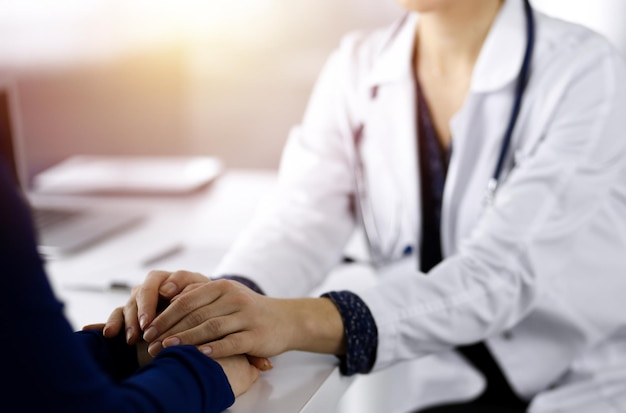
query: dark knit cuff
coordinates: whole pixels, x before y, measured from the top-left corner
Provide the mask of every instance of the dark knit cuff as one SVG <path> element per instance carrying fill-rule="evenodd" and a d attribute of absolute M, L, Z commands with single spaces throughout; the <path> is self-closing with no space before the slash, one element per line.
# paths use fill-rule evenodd
<path fill-rule="evenodd" d="M 348 291 L 341 291 L 337 292 L 331 292 L 323 294 L 322 297 L 328 297 L 337 307 L 343 321 L 346 338 L 346 354 L 342 356 L 338 356 L 340 361 L 340 370 L 342 374 L 349 376 L 358 373 L 368 373 L 372 368 L 375 362 L 376 358 L 378 339 L 377 327 L 374 319 L 369 309 L 365 303 L 360 297 L 353 293 Z"/>

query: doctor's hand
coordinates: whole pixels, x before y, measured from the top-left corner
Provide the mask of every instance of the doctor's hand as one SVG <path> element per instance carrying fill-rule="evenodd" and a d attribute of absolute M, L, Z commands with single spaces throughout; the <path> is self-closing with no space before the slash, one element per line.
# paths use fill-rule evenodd
<path fill-rule="evenodd" d="M 345 350 L 343 322 L 335 305 L 327 298 L 279 299 L 258 294 L 239 282 L 228 280 L 218 280 L 210 282 L 191 284 L 171 300 L 170 304 L 145 328 L 143 338 L 150 343 L 149 351 L 154 357 L 162 348 L 182 344 L 197 345 L 202 352 L 216 359 L 237 354 L 244 354 L 265 358 L 274 356 L 289 350 L 298 350 L 337 354 L 343 354 Z"/>
<path fill-rule="evenodd" d="M 210 279 L 198 273 L 186 271 L 167 272 L 163 271 L 151 271 L 143 284 L 134 288 L 126 305 L 115 309 L 105 324 L 100 325 L 99 329 L 103 331 L 105 337 L 112 338 L 118 335 L 125 326 L 125 338 L 130 345 L 142 343 L 143 328 L 153 321 L 157 314 L 168 305 L 171 299 L 181 292 L 190 290 L 210 281 Z M 261 371 L 272 369 L 271 361 L 266 358 L 256 357 L 248 355 L 249 362 Z M 91 328 L 87 325 L 84 329 Z"/>
<path fill-rule="evenodd" d="M 144 328 L 152 322 L 160 311 L 169 304 L 170 300 L 186 288 L 191 288 L 192 285 L 205 283 L 211 280 L 199 273 L 184 271 L 171 272 L 154 270 L 149 272 L 143 284 L 133 288 L 129 299 L 124 307 L 118 307 L 112 312 L 104 326 L 103 333 L 105 337 L 110 338 L 116 337 L 125 328 L 126 341 L 130 344 L 135 344 L 143 334 Z"/>

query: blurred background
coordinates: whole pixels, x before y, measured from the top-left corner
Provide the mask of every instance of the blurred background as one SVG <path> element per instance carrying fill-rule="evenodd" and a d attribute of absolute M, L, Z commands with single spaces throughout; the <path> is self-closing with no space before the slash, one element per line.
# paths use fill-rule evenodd
<path fill-rule="evenodd" d="M 17 80 L 26 153 L 31 173 L 39 171 L 73 154 L 210 155 L 220 157 L 227 167 L 276 168 L 289 129 L 300 120 L 313 84 L 328 54 L 337 46 L 342 35 L 351 30 L 367 30 L 390 23 L 403 13 L 393 0 L 56 0 L 0 0 L 0 77 L 7 75 Z M 604 34 L 622 51 L 626 51 L 626 3 L 622 0 L 533 0 L 536 7 L 549 13 L 585 24 Z"/>
<path fill-rule="evenodd" d="M 32 175 L 73 154 L 116 155 L 207 155 L 221 158 L 227 168 L 277 169 L 284 142 L 291 127 L 300 121 L 314 82 L 329 53 L 337 46 L 342 35 L 353 30 L 367 30 L 386 25 L 401 16 L 402 10 L 392 0 L 0 0 L 0 79 L 6 76 L 16 80 L 19 94 L 19 108 L 27 160 Z M 531 0 L 535 7 L 552 15 L 584 24 L 601 33 L 626 55 L 626 0 Z M 339 407 L 341 413 L 384 411 L 377 403 L 377 388 L 362 381 L 350 388 Z"/>

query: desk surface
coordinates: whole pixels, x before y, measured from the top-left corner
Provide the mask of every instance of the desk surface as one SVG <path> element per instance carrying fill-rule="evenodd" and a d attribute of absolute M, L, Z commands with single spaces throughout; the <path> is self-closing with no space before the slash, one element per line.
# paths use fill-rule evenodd
<path fill-rule="evenodd" d="M 220 257 L 252 217 L 257 208 L 274 189 L 276 179 L 273 171 L 228 171 L 205 190 L 182 197 L 104 197 L 56 198 L 59 204 L 67 203 L 93 205 L 114 209 L 132 209 L 146 212 L 146 217 L 142 223 L 71 256 L 48 260 L 47 268 L 56 292 L 66 306 L 66 313 L 74 328 L 79 329 L 86 324 L 105 321 L 112 309 L 125 303 L 129 295 L 128 290 L 110 290 L 106 287 L 110 281 L 120 281 L 132 284 L 141 282 L 149 270 L 143 263 L 150 258 L 177 245 L 183 245 L 190 251 L 210 251 L 209 258 L 194 261 L 190 270 L 209 273 Z M 232 413 L 321 412 L 332 412 L 352 380 L 339 375 L 335 356 L 296 352 L 290 352 L 273 358 L 274 369 L 262 373 L 260 378 L 246 394 L 242 395 L 228 411 Z M 171 260 L 154 265 L 178 265 L 181 261 Z"/>

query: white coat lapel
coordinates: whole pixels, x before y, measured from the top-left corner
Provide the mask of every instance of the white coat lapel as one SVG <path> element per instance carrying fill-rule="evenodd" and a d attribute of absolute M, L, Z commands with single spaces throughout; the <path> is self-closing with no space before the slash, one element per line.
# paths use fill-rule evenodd
<path fill-rule="evenodd" d="M 525 21 L 522 2 L 518 0 L 507 0 L 496 18 L 479 56 L 473 73 L 469 94 L 462 108 L 451 121 L 452 141 L 452 154 L 447 176 L 442 209 L 442 245 L 444 257 L 456 253 L 459 242 L 468 237 L 476 225 L 484 206 L 483 201 L 487 183 L 493 173 L 512 106 L 514 95 L 514 86 L 521 66 L 526 45 Z"/>
<path fill-rule="evenodd" d="M 416 141 L 415 108 L 415 90 L 411 63 L 413 50 L 416 16 L 409 13 L 393 32 L 391 37 L 373 65 L 368 81 L 368 86 L 374 94 L 368 107 L 364 130 L 363 153 L 364 160 L 370 171 L 375 171 L 376 177 L 369 176 L 370 190 L 374 212 L 381 228 L 381 238 L 385 245 L 395 244 L 394 256 L 398 256 L 407 245 L 416 246 L 419 216 L 418 201 L 419 188 Z"/>

